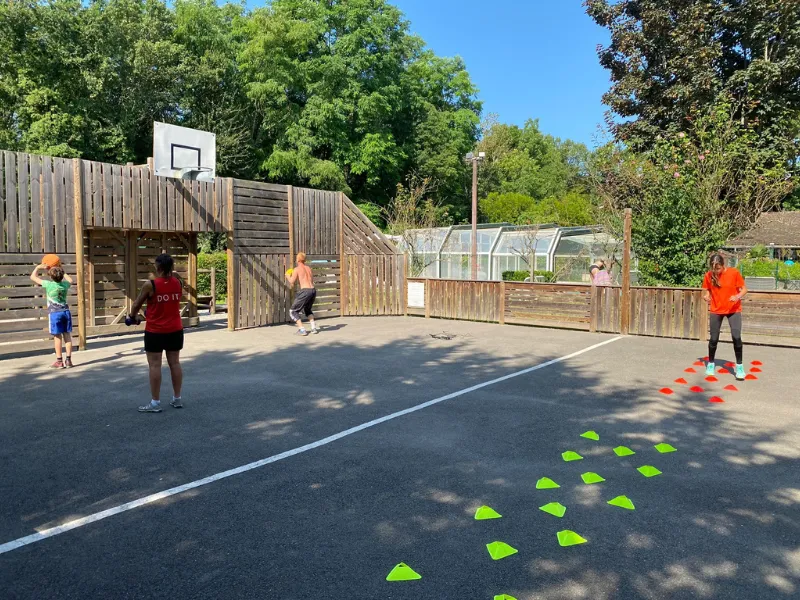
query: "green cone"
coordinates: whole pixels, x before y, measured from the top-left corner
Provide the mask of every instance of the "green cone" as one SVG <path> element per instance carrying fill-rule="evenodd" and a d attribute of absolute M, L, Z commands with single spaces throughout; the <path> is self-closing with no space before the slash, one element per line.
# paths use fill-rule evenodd
<path fill-rule="evenodd" d="M 484 520 L 501 518 L 502 516 L 489 506 L 483 506 L 476 510 L 475 520 Z"/>
<path fill-rule="evenodd" d="M 591 430 L 583 433 L 580 437 L 590 439 L 595 441 L 599 441 L 600 437 L 599 436 L 595 431 Z"/>
<path fill-rule="evenodd" d="M 517 600 L 517 599 L 509 595 L 505 594 L 500 594 L 502 595 L 496 595 L 494 596 L 494 600 Z"/>
<path fill-rule="evenodd" d="M 576 452 L 572 451 L 568 451 L 563 453 L 562 452 L 562 457 L 565 462 L 575 461 L 584 459 L 581 455 Z"/>
<path fill-rule="evenodd" d="M 499 560 L 517 553 L 518 550 L 505 543 L 500 541 L 487 544 L 487 548 L 493 560 Z"/>
<path fill-rule="evenodd" d="M 552 502 L 538 508 L 542 511 L 560 518 L 563 517 L 566 511 L 566 507 L 561 504 L 557 502 Z"/>
<path fill-rule="evenodd" d="M 671 445 L 667 443 L 661 443 L 654 446 L 656 450 L 660 453 L 666 453 L 675 452 L 678 450 Z"/>
<path fill-rule="evenodd" d="M 602 482 L 606 480 L 596 473 L 592 472 L 587 472 L 581 475 L 581 477 L 585 484 L 592 484 Z"/>
<path fill-rule="evenodd" d="M 551 489 L 560 488 L 560 485 L 551 479 L 547 477 L 543 477 L 538 480 L 536 485 L 536 489 Z"/>
<path fill-rule="evenodd" d="M 627 496 L 621 495 L 609 501 L 608 500 L 608 504 L 622 508 L 630 510 L 635 510 L 634 504 L 632 502 Z"/>
<path fill-rule="evenodd" d="M 564 547 L 576 545 L 585 543 L 588 541 L 573 531 L 568 530 L 564 530 L 557 533 L 557 537 L 560 545 Z"/>
<path fill-rule="evenodd" d="M 656 476 L 661 474 L 662 472 L 653 466 L 645 465 L 637 469 L 640 473 L 646 477 L 651 477 Z"/>
<path fill-rule="evenodd" d="M 405 581 L 421 579 L 422 577 L 407 565 L 404 563 L 399 563 L 389 574 L 386 579 L 388 581 Z"/>
<path fill-rule="evenodd" d="M 625 446 L 619 446 L 614 448 L 614 451 L 617 456 L 621 457 L 633 455 L 636 453 L 629 448 Z"/>

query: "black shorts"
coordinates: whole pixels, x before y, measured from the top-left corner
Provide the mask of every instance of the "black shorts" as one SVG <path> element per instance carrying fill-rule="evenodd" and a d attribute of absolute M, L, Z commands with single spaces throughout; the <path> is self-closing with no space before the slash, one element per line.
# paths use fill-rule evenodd
<path fill-rule="evenodd" d="M 291 320 L 296 322 L 301 319 L 301 313 L 304 313 L 306 317 L 313 317 L 312 309 L 316 296 L 316 289 L 312 288 L 308 288 L 304 289 L 301 289 L 297 294 L 290 310 L 290 314 Z"/>
<path fill-rule="evenodd" d="M 160 353 L 164 351 L 170 352 L 183 350 L 184 341 L 184 331 L 180 330 L 172 333 L 156 333 L 144 331 L 144 346 L 146 352 Z"/>

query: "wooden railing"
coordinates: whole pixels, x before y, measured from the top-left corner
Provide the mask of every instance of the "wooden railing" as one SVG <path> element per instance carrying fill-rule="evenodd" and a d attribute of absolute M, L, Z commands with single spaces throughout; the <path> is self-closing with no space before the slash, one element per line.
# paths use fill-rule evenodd
<path fill-rule="evenodd" d="M 554 284 L 416 279 L 408 279 L 408 314 L 430 317 L 574 329 L 596 332 L 617 333 L 622 332 L 623 290 L 619 287 L 593 287 L 583 284 Z M 629 334 L 634 335 L 707 341 L 709 334 L 708 308 L 701 289 L 679 288 L 631 287 L 629 304 L 630 314 Z M 745 342 L 800 347 L 800 292 L 750 292 L 743 301 L 743 336 Z M 730 340 L 728 329 L 723 327 L 722 340 Z"/>

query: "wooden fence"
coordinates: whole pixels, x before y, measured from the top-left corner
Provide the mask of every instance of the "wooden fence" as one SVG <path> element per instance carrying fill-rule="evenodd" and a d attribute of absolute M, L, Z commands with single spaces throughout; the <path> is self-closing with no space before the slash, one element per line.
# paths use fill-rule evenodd
<path fill-rule="evenodd" d="M 574 329 L 596 332 L 620 333 L 622 316 L 622 289 L 618 287 L 593 287 L 583 284 L 553 284 L 415 279 L 408 279 L 408 314 L 430 317 Z M 709 335 L 708 310 L 700 289 L 632 287 L 630 298 L 630 334 L 635 335 L 706 341 Z M 744 298 L 744 342 L 793 346 L 800 346 L 800 292 L 751 292 Z M 723 328 L 722 340 L 730 339 L 727 329 Z M 423 294 L 413 286 L 424 286 Z"/>
<path fill-rule="evenodd" d="M 347 314 L 404 314 L 404 260 L 395 247 L 342 193 L 226 178 L 203 182 L 157 177 L 149 166 L 120 165 L 0 151 L 0 213 L 4 220 L 0 235 L 0 353 L 27 351 L 49 346 L 44 295 L 29 279 L 30 272 L 46 253 L 57 253 L 77 282 L 69 296 L 77 336 L 83 348 L 87 336 L 136 331 L 142 327 L 126 328 L 122 322 L 144 281 L 152 277 L 153 259 L 162 252 L 169 252 L 189 289 L 182 308 L 186 326 L 197 324 L 197 233 L 222 232 L 228 233 L 228 325 L 233 329 L 287 322 L 293 294 L 283 276 L 298 251 L 307 252 L 318 290 L 316 312 L 320 317 Z M 348 281 L 348 277 L 367 277 L 365 281 Z M 355 291 L 346 299 L 348 286 Z"/>

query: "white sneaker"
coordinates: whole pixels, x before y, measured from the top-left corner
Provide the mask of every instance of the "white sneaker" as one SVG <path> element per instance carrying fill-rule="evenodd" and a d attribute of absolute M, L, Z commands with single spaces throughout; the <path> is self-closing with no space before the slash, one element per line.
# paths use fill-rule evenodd
<path fill-rule="evenodd" d="M 160 403 L 154 404 L 151 402 L 144 406 L 140 406 L 138 409 L 139 412 L 148 413 L 158 413 L 162 412 L 162 407 L 161 409 Z"/>

